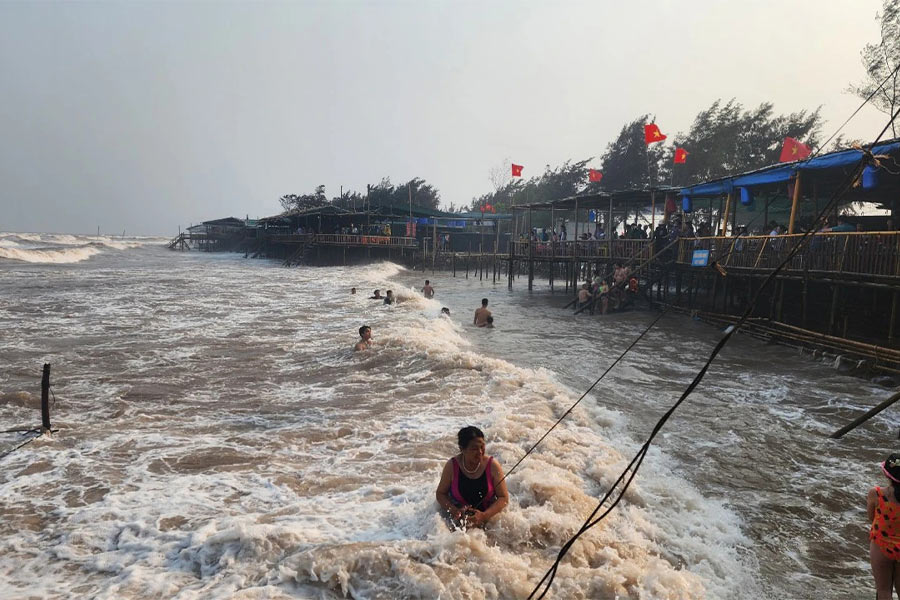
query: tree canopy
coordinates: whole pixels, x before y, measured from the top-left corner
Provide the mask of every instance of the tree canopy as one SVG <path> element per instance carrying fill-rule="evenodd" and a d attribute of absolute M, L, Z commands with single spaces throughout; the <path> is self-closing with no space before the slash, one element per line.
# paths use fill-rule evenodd
<path fill-rule="evenodd" d="M 603 177 L 599 187 L 606 190 L 616 190 L 649 187 L 651 182 L 648 176 L 648 167 L 653 176 L 653 184 L 658 185 L 659 166 L 664 154 L 662 144 L 645 144 L 644 126 L 654 121 L 649 115 L 644 115 L 623 126 L 616 140 L 609 143 L 601 159 Z"/>
<path fill-rule="evenodd" d="M 717 99 L 709 108 L 698 113 L 689 131 L 675 135 L 674 145 L 666 148 L 663 159 L 659 164 L 661 173 L 666 183 L 672 182 L 676 185 L 686 185 L 756 169 L 778 162 L 784 138 L 790 136 L 813 148 L 819 145 L 822 120 L 818 107 L 815 111 L 801 111 L 784 115 L 776 115 L 773 104 L 766 102 L 753 109 L 745 110 L 741 103 L 731 98 L 727 103 Z M 675 147 L 685 148 L 689 154 L 685 164 L 673 165 Z M 672 167 L 676 168 L 672 179 Z"/>
<path fill-rule="evenodd" d="M 850 86 L 849 90 L 865 100 L 874 93 L 871 102 L 876 108 L 889 115 L 893 115 L 900 103 L 900 72 L 896 71 L 900 63 L 900 0 L 884 0 L 882 11 L 875 16 L 880 26 L 880 40 L 876 43 L 866 44 L 861 52 L 861 60 L 865 70 L 865 76 L 862 82 Z M 897 136 L 895 125 L 892 120 L 891 125 L 893 137 Z"/>
<path fill-rule="evenodd" d="M 392 184 L 389 177 L 384 177 L 378 184 L 368 187 L 368 207 L 373 208 L 391 205 L 407 205 L 411 202 L 415 206 L 438 210 L 440 202 L 440 194 L 437 188 L 420 178 L 416 177 L 405 183 L 398 185 Z M 367 196 L 359 192 L 349 190 L 329 200 L 326 195 L 324 186 L 317 186 L 312 193 L 299 195 L 289 194 L 282 196 L 279 201 L 285 211 L 304 210 L 329 205 L 351 210 L 363 210 L 367 203 Z"/>

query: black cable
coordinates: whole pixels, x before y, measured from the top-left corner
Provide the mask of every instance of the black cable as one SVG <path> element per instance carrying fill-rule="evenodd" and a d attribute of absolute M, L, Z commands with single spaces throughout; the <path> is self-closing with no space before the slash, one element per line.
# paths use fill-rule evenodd
<path fill-rule="evenodd" d="M 38 433 L 38 434 L 28 439 L 22 443 L 12 449 L 7 451 L 0 455 L 0 459 L 4 458 L 13 452 L 19 449 L 35 440 L 43 435 L 42 433 Z"/>
<path fill-rule="evenodd" d="M 526 452 L 505 474 L 498 484 L 508 478 L 512 473 L 536 448 L 574 409 L 622 359 L 669 310 L 672 306 L 668 304 L 615 360 L 591 385 Z M 654 255 L 636 267 L 636 273 L 646 265 L 655 260 L 668 249 L 679 243 L 682 238 L 677 238 Z M 632 257 L 624 265 L 632 264 L 636 257 Z M 747 225 L 751 224 L 760 216 L 758 213 Z M 734 245 L 732 243 L 732 252 Z"/>
<path fill-rule="evenodd" d="M 505 480 L 524 460 L 576 407 L 596 386 L 621 360 L 668 311 L 668 307 L 658 314 L 651 322 L 594 382 L 557 420 L 526 452 L 509 470 L 497 484 Z"/>
<path fill-rule="evenodd" d="M 779 265 L 766 277 L 736 324 L 726 329 L 726 332 L 713 349 L 705 363 L 680 397 L 657 422 L 647 440 L 613 485 L 578 531 L 562 546 L 555 561 L 532 591 L 528 598 L 534 598 L 543 584 L 544 588 L 536 598 L 542 599 L 549 590 L 555 577 L 559 564 L 572 545 L 580 536 L 607 516 L 620 502 L 635 476 L 651 443 L 668 420 L 699 384 L 722 349 L 746 321 L 754 309 L 762 293 L 807 242 L 816 231 L 814 226 L 802 235 L 798 242 L 788 253 Z M 820 222 L 836 202 L 846 194 L 861 174 L 864 167 L 872 160 L 871 150 L 881 139 L 893 122 L 900 114 L 899 108 L 893 115 L 882 131 L 870 145 L 870 149 L 863 152 L 863 156 L 850 177 L 846 178 L 826 204 L 817 217 L 816 222 Z M 618 485 L 624 480 L 630 469 L 632 473 L 625 482 L 621 491 L 607 510 L 595 519 L 606 500 L 610 498 Z"/>
<path fill-rule="evenodd" d="M 847 123 L 854 118 L 859 111 L 877 94 L 886 83 L 900 71 L 900 62 L 898 65 L 881 83 L 869 96 L 865 98 L 863 102 L 826 141 L 817 148 L 815 152 L 813 152 L 810 158 L 816 157 L 832 139 L 834 139 Z"/>

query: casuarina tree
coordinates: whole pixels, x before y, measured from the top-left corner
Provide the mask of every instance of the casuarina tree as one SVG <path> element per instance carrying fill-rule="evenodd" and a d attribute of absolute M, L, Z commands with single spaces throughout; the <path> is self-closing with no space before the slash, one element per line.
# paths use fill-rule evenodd
<path fill-rule="evenodd" d="M 877 108 L 888 115 L 893 115 L 900 104 L 900 73 L 897 68 L 900 63 L 900 0 L 884 0 L 882 11 L 875 16 L 880 26 L 880 40 L 874 43 L 866 44 L 861 52 L 861 58 L 865 71 L 865 77 L 860 83 L 850 86 L 849 90 L 864 99 L 874 94 L 870 102 Z M 891 121 L 892 135 L 896 137 L 897 133 L 894 121 Z"/>

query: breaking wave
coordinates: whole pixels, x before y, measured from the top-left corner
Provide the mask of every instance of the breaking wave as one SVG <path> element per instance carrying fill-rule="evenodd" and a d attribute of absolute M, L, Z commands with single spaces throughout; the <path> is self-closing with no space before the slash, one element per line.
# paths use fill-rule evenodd
<path fill-rule="evenodd" d="M 107 250 L 121 251 L 136 248 L 150 244 L 158 244 L 162 242 L 162 238 L 114 238 L 107 236 L 83 236 L 67 234 L 0 233 L 0 259 L 22 262 L 42 264 L 62 264 L 83 262 Z"/>

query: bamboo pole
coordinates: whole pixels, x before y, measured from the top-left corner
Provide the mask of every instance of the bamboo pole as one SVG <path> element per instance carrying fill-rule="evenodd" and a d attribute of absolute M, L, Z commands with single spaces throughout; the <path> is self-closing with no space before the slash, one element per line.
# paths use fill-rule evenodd
<path fill-rule="evenodd" d="M 725 209 L 724 214 L 724 218 L 721 219 L 722 227 L 720 235 L 725 237 L 727 230 L 728 222 L 730 210 L 731 210 L 732 194 L 733 193 L 729 192 L 726 197 Z"/>
<path fill-rule="evenodd" d="M 795 223 L 800 196 L 801 188 L 801 172 L 797 171 L 795 178 L 792 203 L 791 211 L 789 221 L 788 234 L 793 234 L 795 229 Z"/>
<path fill-rule="evenodd" d="M 844 435 L 870 419 L 899 400 L 900 400 L 900 392 L 897 392 L 881 403 L 856 419 L 854 421 L 835 432 L 830 437 L 833 439 L 839 439 Z"/>

